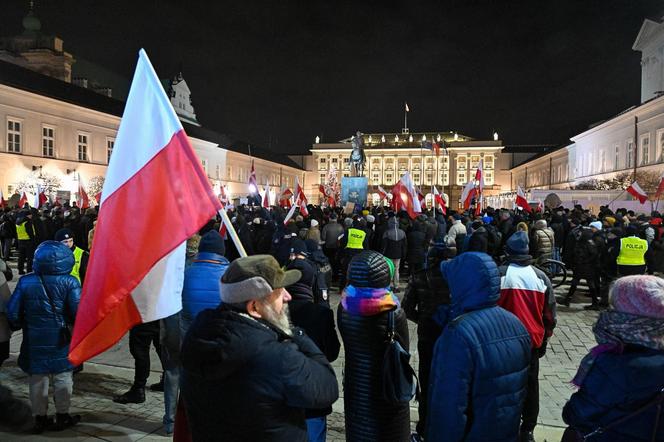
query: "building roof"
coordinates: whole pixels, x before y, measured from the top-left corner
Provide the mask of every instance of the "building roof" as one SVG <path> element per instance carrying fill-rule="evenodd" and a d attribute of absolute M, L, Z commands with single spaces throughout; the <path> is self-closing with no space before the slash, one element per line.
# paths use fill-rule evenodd
<path fill-rule="evenodd" d="M 125 106 L 125 102 L 99 94 L 91 90 L 44 75 L 11 63 L 0 61 L 0 84 L 8 86 L 100 112 L 121 117 Z M 249 149 L 248 143 L 232 136 L 219 133 L 210 129 L 199 127 L 183 121 L 182 123 L 186 133 L 193 137 L 216 143 L 222 148 L 235 152 L 252 156 L 302 170 L 300 166 L 286 155 L 273 152 L 252 145 Z"/>
<path fill-rule="evenodd" d="M 529 163 L 558 151 L 571 145 L 575 143 L 567 143 L 560 145 L 556 146 L 552 146 L 547 150 L 542 151 L 534 156 L 530 157 L 519 163 L 510 168 L 511 170 Z M 511 152 L 514 153 L 516 152 Z"/>

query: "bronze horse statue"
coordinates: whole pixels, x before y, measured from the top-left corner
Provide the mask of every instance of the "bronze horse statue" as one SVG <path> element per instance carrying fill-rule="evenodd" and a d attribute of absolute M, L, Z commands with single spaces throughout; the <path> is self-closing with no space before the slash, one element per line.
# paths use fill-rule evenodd
<path fill-rule="evenodd" d="M 364 144 L 361 131 L 357 131 L 356 135 L 351 137 L 351 141 L 352 151 L 350 157 L 350 163 L 352 166 L 353 176 L 363 176 L 364 164 L 365 166 L 366 158 L 364 151 Z"/>

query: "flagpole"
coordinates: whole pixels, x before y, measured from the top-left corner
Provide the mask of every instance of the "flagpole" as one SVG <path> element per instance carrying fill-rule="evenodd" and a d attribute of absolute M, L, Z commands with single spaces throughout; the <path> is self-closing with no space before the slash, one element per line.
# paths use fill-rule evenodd
<path fill-rule="evenodd" d="M 227 231 L 231 237 L 241 258 L 248 256 L 238 236 L 236 231 L 229 218 L 227 213 L 226 213 L 225 209 L 220 209 L 218 212 L 222 219 L 222 223 L 226 225 Z"/>
<path fill-rule="evenodd" d="M 626 192 L 626 189 L 623 189 L 621 193 L 620 193 L 611 201 L 607 204 L 607 206 L 609 209 L 611 204 L 612 204 L 621 196 Z"/>

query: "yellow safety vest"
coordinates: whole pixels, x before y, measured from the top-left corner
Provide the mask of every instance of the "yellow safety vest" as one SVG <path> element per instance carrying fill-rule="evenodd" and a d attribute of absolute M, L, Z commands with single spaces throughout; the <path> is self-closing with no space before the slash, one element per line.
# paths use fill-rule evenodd
<path fill-rule="evenodd" d="M 80 283 L 81 281 L 79 272 L 81 263 L 81 261 L 84 251 L 81 249 L 77 247 L 76 246 L 73 252 L 75 260 L 75 263 L 70 274 L 76 278 L 79 282 Z"/>
<path fill-rule="evenodd" d="M 622 238 L 621 243 L 619 256 L 617 258 L 617 264 L 620 265 L 634 266 L 645 265 L 645 254 L 648 248 L 648 245 L 646 240 L 633 236 L 630 237 Z"/>
<path fill-rule="evenodd" d="M 31 238 L 27 230 L 26 225 L 28 221 L 29 220 L 27 220 L 22 223 L 16 226 L 17 234 L 17 239 L 20 240 L 30 240 Z M 33 233 L 33 237 L 35 232 L 34 230 L 34 226 L 32 226 Z"/>
<path fill-rule="evenodd" d="M 363 243 L 367 233 L 359 229 L 352 228 L 348 230 L 348 239 L 346 248 L 353 249 L 363 249 Z"/>

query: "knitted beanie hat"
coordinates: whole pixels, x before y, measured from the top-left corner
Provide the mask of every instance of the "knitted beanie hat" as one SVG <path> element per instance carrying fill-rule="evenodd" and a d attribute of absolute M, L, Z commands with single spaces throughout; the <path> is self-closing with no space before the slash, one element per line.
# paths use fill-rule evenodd
<path fill-rule="evenodd" d="M 626 313 L 653 318 L 664 319 L 664 279 L 650 275 L 635 275 L 623 277 L 617 280 L 611 288 L 610 301 L 614 310 Z"/>

